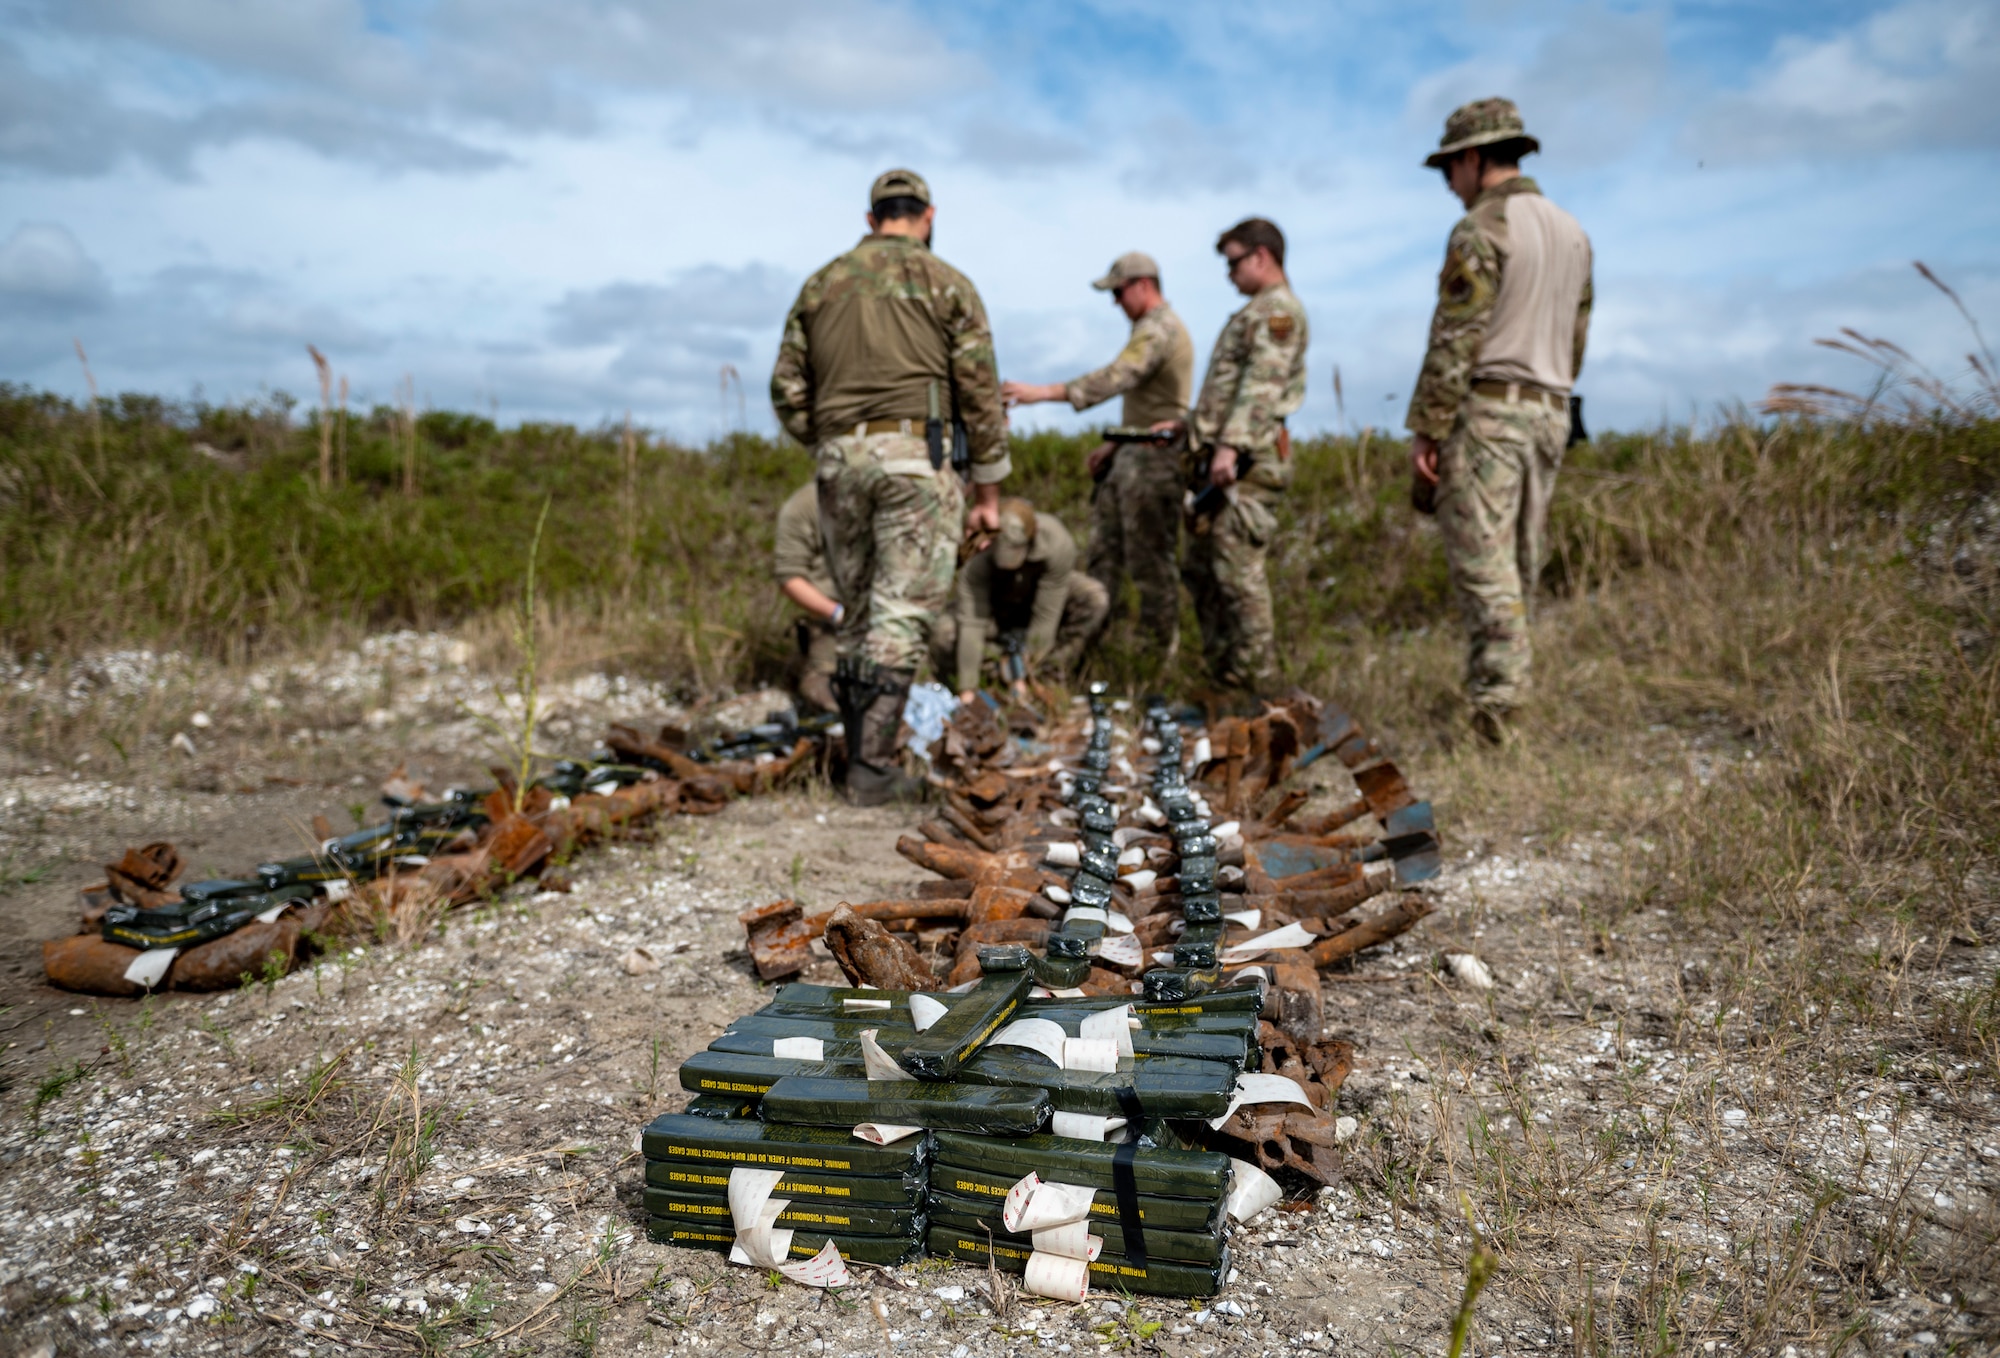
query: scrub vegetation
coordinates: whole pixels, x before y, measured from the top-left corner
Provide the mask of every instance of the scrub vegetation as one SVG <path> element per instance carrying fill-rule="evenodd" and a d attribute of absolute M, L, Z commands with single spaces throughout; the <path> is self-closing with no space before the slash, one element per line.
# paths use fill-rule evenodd
<path fill-rule="evenodd" d="M 1539 1315 L 1577 1353 L 1882 1350 L 1928 1306 L 1970 1336 L 2000 1334 L 1995 1081 L 2000 1041 L 2000 424 L 1857 406 L 1843 419 L 1725 417 L 1710 426 L 1606 436 L 1571 450 L 1559 487 L 1535 636 L 1537 689 L 1518 744 L 1496 752 L 1464 738 L 1458 632 L 1436 532 L 1408 509 L 1407 445 L 1374 436 L 1304 441 L 1271 563 L 1287 677 L 1357 712 L 1436 799 L 1453 855 L 1477 848 L 1566 865 L 1530 920 L 1439 919 L 1436 928 L 1540 981 L 1449 1004 L 1404 1056 L 1432 1072 L 1427 1088 L 1374 1095 L 1353 1178 L 1392 1212 L 1432 1222 L 1440 1266 L 1465 1277 L 1464 1193 L 1496 1264 L 1485 1308 Z M 88 407 L 13 388 L 0 393 L 0 660 L 32 671 L 115 645 L 182 649 L 229 667 L 403 626 L 455 628 L 502 669 L 538 515 L 549 505 L 536 563 L 546 662 L 664 679 L 691 701 L 782 679 L 792 640 L 766 557 L 777 504 L 810 473 L 803 450 L 744 435 L 697 450 L 638 435 L 381 408 L 322 431 L 287 405 L 182 408 L 130 396 Z M 1013 489 L 1081 529 L 1089 517 L 1082 438 L 1035 434 L 1016 441 Z M 1589 1103 L 1544 1099 L 1535 1072 L 1579 1032 L 1612 1034 Z M 7 699 L 4 742 L 25 758 L 59 758 L 76 732 Z M 1887 1130 L 1853 1154 L 1829 1151 L 1839 1120 Z M 1117 683 L 1135 682 L 1116 633 L 1102 664 Z M 1943 1188 L 1925 1144 L 1957 1147 Z"/>

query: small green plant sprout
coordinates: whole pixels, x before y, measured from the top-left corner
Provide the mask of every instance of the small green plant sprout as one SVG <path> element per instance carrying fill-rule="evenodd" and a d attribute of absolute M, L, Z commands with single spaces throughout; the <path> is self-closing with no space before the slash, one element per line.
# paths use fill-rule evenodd
<path fill-rule="evenodd" d="M 1497 1268 L 1497 1258 L 1487 1245 L 1478 1225 L 1469 1196 L 1460 1192 L 1461 1206 L 1467 1221 L 1473 1244 L 1461 1301 L 1451 1323 L 1448 1358 L 1462 1358 L 1469 1338 L 1476 1300 Z"/>

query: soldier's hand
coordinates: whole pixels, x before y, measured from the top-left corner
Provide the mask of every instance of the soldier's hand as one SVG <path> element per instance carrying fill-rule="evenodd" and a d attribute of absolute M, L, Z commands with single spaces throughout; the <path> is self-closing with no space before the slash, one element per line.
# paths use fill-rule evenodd
<path fill-rule="evenodd" d="M 1115 446 L 1108 442 L 1103 442 L 1090 451 L 1086 459 L 1088 472 L 1094 480 L 1102 476 L 1105 463 L 1115 454 Z"/>
<path fill-rule="evenodd" d="M 1428 484 L 1435 485 L 1439 482 L 1438 462 L 1439 458 L 1439 449 L 1435 440 L 1426 435 L 1416 434 L 1412 441 L 1412 463 L 1415 474 Z"/>
<path fill-rule="evenodd" d="M 1067 390 L 1062 384 L 1036 384 L 1008 381 L 1001 384 L 1001 392 L 1004 405 L 1009 406 L 1047 402 L 1066 398 Z"/>
<path fill-rule="evenodd" d="M 1211 483 L 1218 488 L 1227 488 L 1237 481 L 1237 453 L 1234 448 L 1226 445 L 1220 445 L 1213 452 L 1209 467 L 1209 478 Z"/>
<path fill-rule="evenodd" d="M 1152 432 L 1162 434 L 1179 434 L 1185 429 L 1185 422 L 1178 420 L 1165 420 L 1154 423 L 1151 427 Z"/>
<path fill-rule="evenodd" d="M 991 501 L 980 500 L 968 509 L 966 521 L 966 534 L 969 539 L 976 539 L 981 534 L 993 534 L 999 531 L 999 511 L 997 498 Z"/>

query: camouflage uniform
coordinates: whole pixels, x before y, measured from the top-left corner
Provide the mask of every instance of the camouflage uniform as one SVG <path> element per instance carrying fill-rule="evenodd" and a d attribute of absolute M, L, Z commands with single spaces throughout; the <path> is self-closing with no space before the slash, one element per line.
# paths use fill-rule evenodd
<path fill-rule="evenodd" d="M 1093 498 L 1088 571 L 1116 600 L 1128 572 L 1139 594 L 1139 635 L 1146 650 L 1170 656 L 1177 647 L 1180 608 L 1177 569 L 1184 448 L 1136 443 L 1121 446 Z M 1189 332 L 1165 302 L 1133 323 L 1127 345 L 1109 365 L 1066 383 L 1066 397 L 1078 411 L 1123 393 L 1122 428 L 1148 428 L 1159 422 L 1185 420 L 1192 383 L 1194 352 Z"/>
<path fill-rule="evenodd" d="M 816 482 L 808 482 L 788 497 L 778 513 L 774 538 L 773 577 L 780 584 L 801 577 L 822 593 L 838 602 L 839 594 L 827 566 L 823 540 L 820 531 Z M 831 620 L 801 612 L 795 623 L 801 662 L 796 691 L 808 703 L 819 710 L 831 710 L 837 706 L 831 685 L 837 659 L 837 630 Z"/>
<path fill-rule="evenodd" d="M 1436 512 L 1454 588 L 1469 640 L 1466 689 L 1475 709 L 1502 715 L 1519 705 L 1529 691 L 1529 600 L 1547 556 L 1546 518 L 1569 430 L 1568 393 L 1583 359 L 1593 295 L 1589 242 L 1573 218 L 1545 200 L 1532 178 L 1510 178 L 1482 191 L 1449 237 L 1427 352 L 1406 418 L 1407 428 L 1440 444 Z M 1465 147 L 1517 139 L 1533 147 L 1511 102 L 1487 99 L 1454 112 L 1433 165 Z"/>
<path fill-rule="evenodd" d="M 973 483 L 999 483 L 1010 471 L 1005 418 L 988 320 L 973 284 L 913 236 L 873 233 L 808 279 L 788 315 L 770 385 L 774 409 L 785 430 L 814 450 L 821 530 L 829 569 L 844 609 L 833 688 L 847 729 L 849 797 L 866 805 L 919 791 L 898 775 L 902 707 L 936 618 L 950 598 L 964 506 L 961 482 L 948 464 L 934 467 L 924 433 L 927 418 L 943 421 L 947 444 L 954 412 L 965 424 Z M 897 169 L 878 177 L 870 192 L 871 210 L 891 199 L 931 200 L 922 177 Z"/>
<path fill-rule="evenodd" d="M 1225 325 L 1214 349 L 1189 426 L 1194 447 L 1203 458 L 1217 445 L 1229 445 L 1254 463 L 1229 492 L 1225 509 L 1209 525 L 1193 524 L 1182 576 L 1191 593 L 1202 632 L 1206 667 L 1215 684 L 1266 691 L 1276 683 L 1274 619 L 1265 561 L 1276 525 L 1273 503 L 1290 483 L 1292 468 L 1283 420 L 1303 403 L 1308 329 L 1305 308 L 1282 281 L 1252 297 Z"/>
<path fill-rule="evenodd" d="M 950 598 L 964 501 L 956 476 L 932 468 L 924 435 L 925 418 L 934 410 L 949 420 L 952 382 L 967 429 L 974 483 L 1001 482 L 1010 468 L 994 353 L 984 309 L 972 284 L 915 239 L 875 234 L 807 280 L 788 317 L 771 385 L 773 404 L 785 429 L 815 450 L 822 527 L 829 568 L 847 612 L 840 634 L 840 653 L 891 670 L 912 671 L 923 656 L 931 624 Z"/>
<path fill-rule="evenodd" d="M 971 557 L 959 572 L 953 608 L 940 621 L 932 642 L 933 667 L 942 682 L 952 682 L 960 693 L 977 687 L 987 646 L 1011 633 L 1022 633 L 1023 660 L 1030 675 L 1043 668 L 1067 673 L 1103 630 L 1109 614 L 1109 594 L 1100 582 L 1077 568 L 1076 541 L 1054 514 L 1032 513 L 1035 531 L 1018 563 L 1010 567 L 999 559 L 1002 544 L 996 541 Z M 1003 536 L 1007 528 L 1003 503 Z"/>

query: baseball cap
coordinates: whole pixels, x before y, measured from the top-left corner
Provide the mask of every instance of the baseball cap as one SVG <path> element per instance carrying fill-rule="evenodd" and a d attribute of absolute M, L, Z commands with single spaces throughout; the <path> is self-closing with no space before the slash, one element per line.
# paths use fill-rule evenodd
<path fill-rule="evenodd" d="M 1140 251 L 1130 251 L 1118 257 L 1112 264 L 1106 275 L 1092 283 L 1092 288 L 1103 291 L 1113 290 L 1132 280 L 1143 278 L 1159 279 L 1160 273 L 1158 263 L 1149 255 Z"/>
<path fill-rule="evenodd" d="M 999 507 L 999 529 L 994 541 L 994 564 L 999 570 L 1016 571 L 1025 563 L 1037 530 L 1036 514 L 1032 505 L 1023 499 L 1009 498 L 1002 501 Z"/>
<path fill-rule="evenodd" d="M 915 172 L 907 169 L 892 169 L 878 176 L 871 187 L 869 203 L 871 208 L 886 199 L 897 197 L 911 197 L 927 205 L 931 204 L 931 195 L 926 181 Z"/>

